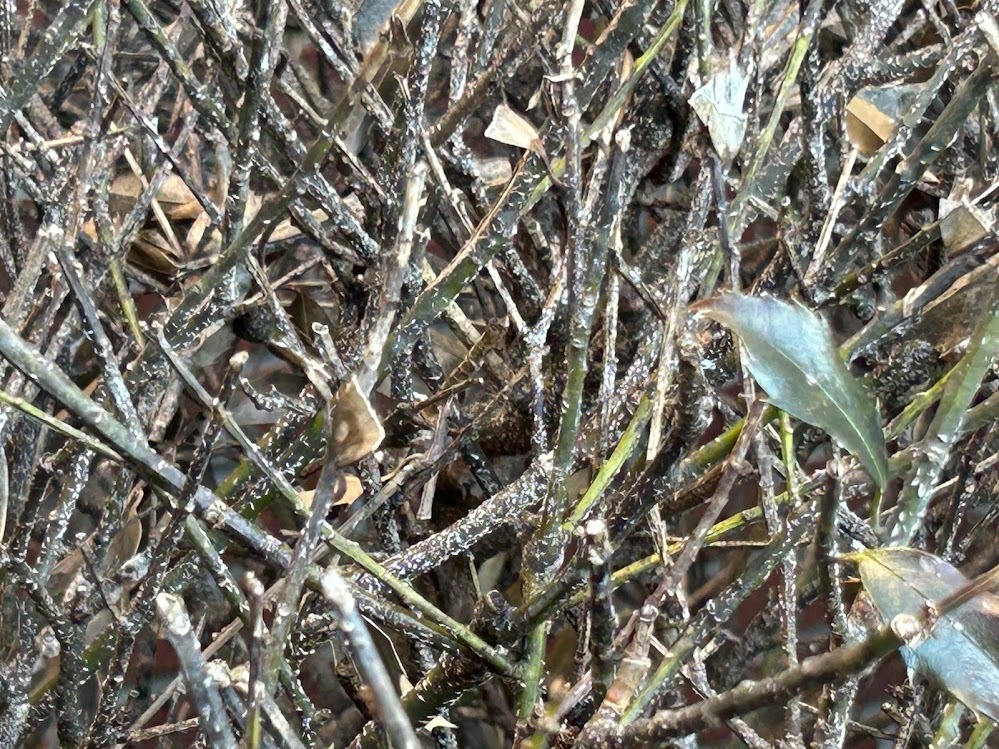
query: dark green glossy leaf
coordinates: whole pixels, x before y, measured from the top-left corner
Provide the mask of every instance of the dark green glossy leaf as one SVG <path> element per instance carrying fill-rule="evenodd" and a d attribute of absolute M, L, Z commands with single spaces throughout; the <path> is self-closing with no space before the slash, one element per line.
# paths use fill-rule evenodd
<path fill-rule="evenodd" d="M 999 597 L 990 593 L 982 593 L 939 619 L 927 637 L 913 647 L 902 647 L 901 652 L 909 667 L 936 681 L 969 707 L 995 720 L 999 720 Z M 933 603 L 966 586 L 970 581 L 952 565 L 928 553 L 909 548 L 895 547 L 861 552 L 851 557 L 857 562 L 864 587 L 884 620 L 890 622 L 900 615 L 917 617 L 923 614 L 927 603 Z"/>
<path fill-rule="evenodd" d="M 856 456 L 882 489 L 887 481 L 887 455 L 877 404 L 860 381 L 852 376 L 838 352 L 830 330 L 823 319 L 805 307 L 768 297 L 753 297 L 736 294 L 722 294 L 700 303 L 695 308 L 728 327 L 738 335 L 744 345 L 746 366 L 774 405 L 801 420 L 824 430 Z"/>

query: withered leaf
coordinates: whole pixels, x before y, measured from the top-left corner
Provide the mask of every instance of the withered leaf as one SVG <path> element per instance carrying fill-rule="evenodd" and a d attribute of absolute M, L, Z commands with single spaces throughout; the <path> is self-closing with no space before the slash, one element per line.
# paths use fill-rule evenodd
<path fill-rule="evenodd" d="M 336 464 L 341 467 L 354 462 L 374 451 L 379 446 L 385 435 L 384 430 L 369 400 L 360 390 L 356 379 L 352 378 L 341 385 L 337 392 L 331 412 L 331 428 L 332 448 L 336 458 Z"/>

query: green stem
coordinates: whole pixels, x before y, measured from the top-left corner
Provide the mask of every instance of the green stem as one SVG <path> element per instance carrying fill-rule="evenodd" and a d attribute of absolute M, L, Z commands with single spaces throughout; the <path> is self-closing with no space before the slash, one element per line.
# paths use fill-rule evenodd
<path fill-rule="evenodd" d="M 571 532 L 577 527 L 595 504 L 599 502 L 607 488 L 620 471 L 627 460 L 631 457 L 639 443 L 643 431 L 651 416 L 652 410 L 652 398 L 646 393 L 642 397 L 632 418 L 611 455 L 601 466 L 592 482 L 562 525 L 564 531 Z"/>
<path fill-rule="evenodd" d="M 39 409 L 24 399 L 7 393 L 0 389 L 0 402 L 17 409 L 46 426 L 70 438 L 77 440 L 90 450 L 120 463 L 125 461 L 122 456 L 99 440 L 57 419 L 53 416 Z"/>
<path fill-rule="evenodd" d="M 779 91 L 766 125 L 757 140 L 753 158 L 742 180 L 742 187 L 732 202 L 729 219 L 731 236 L 735 237 L 739 235 L 742 222 L 742 214 L 749 199 L 752 195 L 756 178 L 776 133 L 787 102 L 816 29 L 815 19 L 806 18 L 784 70 Z"/>
<path fill-rule="evenodd" d="M 944 386 L 937 411 L 913 459 L 913 465 L 905 481 L 897 503 L 899 508 L 896 525 L 891 532 L 891 541 L 898 545 L 908 545 L 920 526 L 932 499 L 934 486 L 960 436 L 968 409 L 979 389 L 983 378 L 991 367 L 999 347 L 999 289 L 994 289 L 988 310 L 973 333 L 966 353 L 948 376 L 948 381 Z"/>

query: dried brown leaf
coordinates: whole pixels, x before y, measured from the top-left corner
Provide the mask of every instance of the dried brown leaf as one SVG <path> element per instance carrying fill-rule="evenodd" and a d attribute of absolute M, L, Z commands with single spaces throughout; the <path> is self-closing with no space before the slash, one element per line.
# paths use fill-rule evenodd
<path fill-rule="evenodd" d="M 352 378 L 339 387 L 331 413 L 331 434 L 337 465 L 344 466 L 354 462 L 374 451 L 379 446 L 385 435 L 384 430 L 369 400 L 360 390 L 356 379 Z"/>

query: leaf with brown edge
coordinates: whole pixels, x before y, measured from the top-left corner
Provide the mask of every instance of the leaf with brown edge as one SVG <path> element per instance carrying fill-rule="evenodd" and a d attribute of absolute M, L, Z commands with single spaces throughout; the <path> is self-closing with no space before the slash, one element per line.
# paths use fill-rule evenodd
<path fill-rule="evenodd" d="M 887 455 L 877 403 L 861 382 L 853 377 L 840 355 L 827 324 L 820 316 L 804 307 L 768 297 L 755 297 L 727 292 L 696 304 L 694 309 L 730 328 L 743 343 L 746 367 L 774 405 L 801 420 L 824 430 L 855 455 L 882 489 L 887 481 Z"/>

